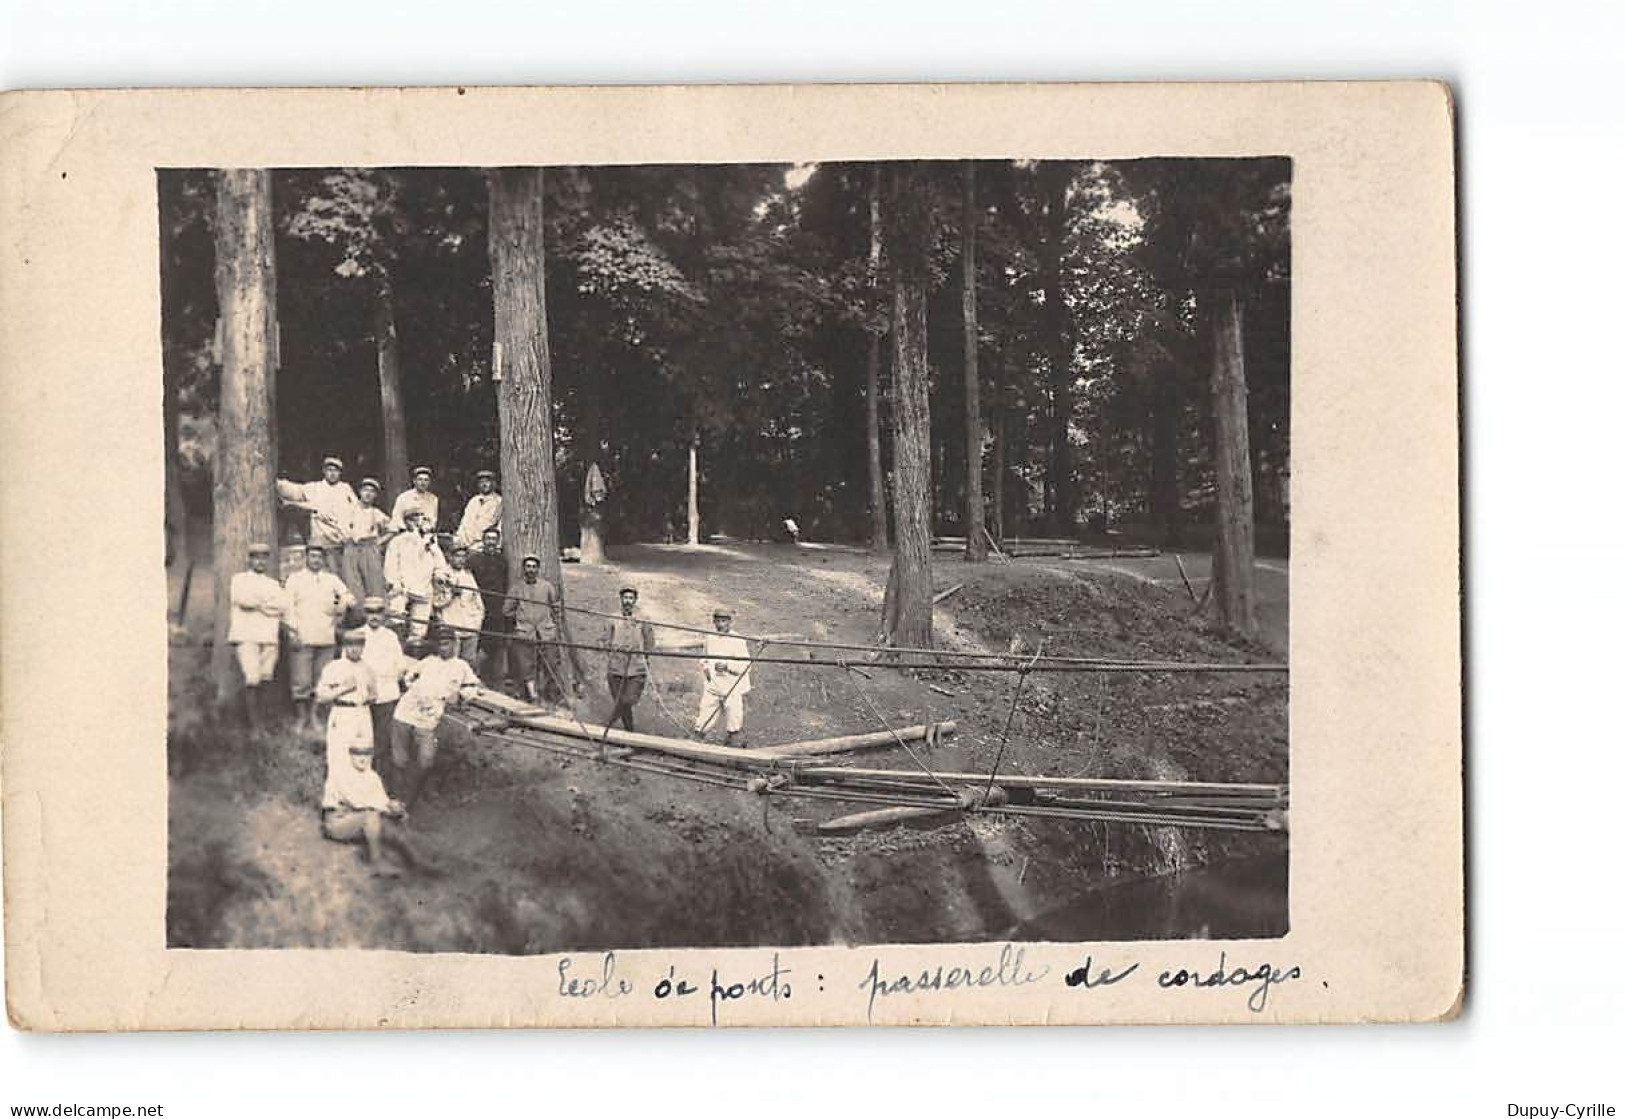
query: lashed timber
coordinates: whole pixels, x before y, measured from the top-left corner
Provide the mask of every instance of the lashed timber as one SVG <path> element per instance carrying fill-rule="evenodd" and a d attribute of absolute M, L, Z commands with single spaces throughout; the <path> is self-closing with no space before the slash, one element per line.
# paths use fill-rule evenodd
<path fill-rule="evenodd" d="M 757 756 L 785 757 L 815 756 L 882 748 L 894 745 L 900 740 L 904 742 L 921 741 L 936 742 L 942 735 L 954 733 L 958 725 L 952 721 L 897 728 L 893 731 L 880 731 L 795 742 L 753 751 Z"/>

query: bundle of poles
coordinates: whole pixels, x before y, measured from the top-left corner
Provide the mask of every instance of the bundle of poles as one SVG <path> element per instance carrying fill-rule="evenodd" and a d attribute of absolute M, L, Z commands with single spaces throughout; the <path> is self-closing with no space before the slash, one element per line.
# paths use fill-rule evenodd
<path fill-rule="evenodd" d="M 819 824 L 820 833 L 835 834 L 906 823 L 929 826 L 974 814 L 1252 831 L 1285 831 L 1288 808 L 1287 789 L 1279 785 L 1110 779 L 932 771 L 916 760 L 917 770 L 866 768 L 831 763 L 830 757 L 916 741 L 930 743 L 957 729 L 951 721 L 746 750 L 586 724 L 571 714 L 529 704 L 483 689 L 460 716 L 450 716 L 474 736 L 588 761 L 663 775 L 762 796 L 828 800 L 868 806 L 866 810 Z"/>

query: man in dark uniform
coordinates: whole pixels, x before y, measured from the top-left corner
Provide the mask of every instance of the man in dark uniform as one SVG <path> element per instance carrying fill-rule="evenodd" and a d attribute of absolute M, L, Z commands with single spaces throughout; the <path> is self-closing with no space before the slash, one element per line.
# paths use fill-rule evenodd
<path fill-rule="evenodd" d="M 505 609 L 509 581 L 508 568 L 500 529 L 493 527 L 484 530 L 479 546 L 468 556 L 468 568 L 473 574 L 481 593 L 485 609 L 483 628 L 486 632 L 479 639 L 480 677 L 495 684 L 502 680 L 506 667 L 506 634 L 511 626 L 511 617 Z"/>

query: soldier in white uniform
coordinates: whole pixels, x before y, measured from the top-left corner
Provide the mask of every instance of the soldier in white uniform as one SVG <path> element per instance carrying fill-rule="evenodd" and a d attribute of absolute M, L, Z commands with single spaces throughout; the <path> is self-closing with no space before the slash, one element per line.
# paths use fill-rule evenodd
<path fill-rule="evenodd" d="M 477 664 L 480 631 L 485 619 L 485 609 L 478 582 L 468 566 L 469 548 L 456 544 L 452 549 L 449 569 L 437 576 L 440 621 L 457 633 L 457 656 L 471 665 Z"/>
<path fill-rule="evenodd" d="M 501 526 L 502 496 L 495 492 L 495 474 L 489 470 L 482 470 L 476 473 L 477 492 L 469 499 L 454 535 L 454 543 L 471 549 L 479 544 L 486 529 Z"/>
<path fill-rule="evenodd" d="M 335 657 L 336 626 L 355 600 L 341 579 L 325 568 L 325 551 L 321 546 L 312 544 L 306 548 L 306 567 L 290 574 L 285 584 L 288 606 L 285 624 L 290 643 L 290 688 L 297 716 L 302 715 L 305 726 L 312 732 L 318 730 L 315 706 L 312 695 L 315 676 Z"/>
<path fill-rule="evenodd" d="M 267 573 L 272 550 L 268 544 L 254 543 L 248 550 L 249 570 L 233 575 L 229 590 L 231 612 L 226 640 L 235 647 L 244 680 L 244 707 L 250 725 L 262 725 L 266 716 L 263 687 L 273 679 L 278 659 L 280 626 L 287 609 L 286 595 L 281 584 Z"/>
<path fill-rule="evenodd" d="M 693 730 L 695 738 L 703 739 L 706 731 L 719 713 L 724 716 L 726 733 L 725 746 L 739 746 L 744 724 L 744 697 L 751 689 L 750 669 L 751 654 L 745 639 L 731 634 L 732 610 L 719 606 L 714 612 L 713 621 L 716 632 L 705 636 L 704 647 L 705 659 L 701 661 L 703 677 L 701 701 Z"/>
<path fill-rule="evenodd" d="M 345 552 L 352 538 L 352 519 L 360 503 L 350 484 L 341 480 L 343 461 L 335 455 L 323 459 L 321 479 L 305 483 L 277 482 L 277 490 L 285 505 L 309 511 L 310 521 L 307 542 L 322 546 L 331 571 L 343 572 L 345 564 Z"/>
<path fill-rule="evenodd" d="M 429 532 L 435 532 L 439 523 L 439 497 L 430 490 L 433 477 L 433 471 L 426 465 L 419 465 L 412 470 L 412 488 L 398 495 L 392 509 L 390 528 L 396 532 L 405 532 L 407 527 L 406 518 L 409 512 L 416 511 L 426 515 Z"/>
<path fill-rule="evenodd" d="M 406 635 L 409 640 L 420 640 L 426 635 L 433 608 L 434 582 L 436 575 L 450 569 L 431 530 L 426 515 L 415 508 L 406 510 L 407 530 L 392 538 L 385 555 L 384 574 L 388 590 L 390 614 L 397 620 L 404 620 L 407 627 Z"/>

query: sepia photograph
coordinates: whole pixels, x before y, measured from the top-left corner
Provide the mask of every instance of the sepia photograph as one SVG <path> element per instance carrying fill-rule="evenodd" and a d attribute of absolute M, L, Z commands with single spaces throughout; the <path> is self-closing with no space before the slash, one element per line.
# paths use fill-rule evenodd
<path fill-rule="evenodd" d="M 1262 156 L 520 166 L 169 166 L 156 169 L 164 437 L 163 556 L 169 599 L 165 942 L 170 949 L 366 949 L 515 956 L 616 949 L 899 944 L 1270 940 L 1291 931 L 1289 704 L 1293 160 Z"/>

